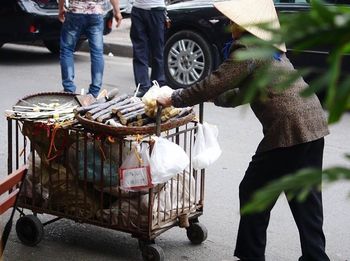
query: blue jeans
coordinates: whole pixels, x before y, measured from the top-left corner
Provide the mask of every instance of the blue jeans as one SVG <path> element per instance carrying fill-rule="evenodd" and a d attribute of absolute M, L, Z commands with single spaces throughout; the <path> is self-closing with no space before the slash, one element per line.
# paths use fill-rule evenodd
<path fill-rule="evenodd" d="M 133 65 L 135 82 L 136 86 L 140 83 L 140 92 L 145 93 L 151 86 L 153 80 L 157 80 L 160 86 L 165 85 L 164 60 L 163 56 L 164 48 L 165 20 L 165 10 L 154 9 L 148 10 L 144 10 L 133 6 L 131 14 L 131 23 L 130 36 L 133 47 Z M 150 78 L 149 74 L 149 64 L 152 70 Z M 150 63 L 149 57 L 153 57 Z"/>
<path fill-rule="evenodd" d="M 74 68 L 74 53 L 76 45 L 82 34 L 86 36 L 89 42 L 91 62 L 91 83 L 89 87 L 89 92 L 95 97 L 97 96 L 101 88 L 104 68 L 103 47 L 103 37 L 104 21 L 102 15 L 92 14 L 82 14 L 66 13 L 61 32 L 60 47 L 60 59 L 62 82 L 65 91 L 68 92 L 75 93 L 76 89 L 74 82 L 75 73 Z"/>

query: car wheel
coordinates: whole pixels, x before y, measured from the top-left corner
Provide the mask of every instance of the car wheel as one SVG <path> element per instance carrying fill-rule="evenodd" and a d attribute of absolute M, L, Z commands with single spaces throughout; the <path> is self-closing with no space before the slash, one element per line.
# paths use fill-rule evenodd
<path fill-rule="evenodd" d="M 199 34 L 195 32 L 187 30 L 184 30 L 172 35 L 168 40 L 165 45 L 164 58 L 165 56 L 165 73 L 168 85 L 174 88 L 186 88 L 201 80 L 209 74 L 213 67 L 212 53 L 208 42 Z"/>
<path fill-rule="evenodd" d="M 60 40 L 44 40 L 43 42 L 45 46 L 51 53 L 55 54 L 59 54 L 60 50 Z M 82 45 L 85 40 L 79 40 L 76 45 L 75 51 L 78 51 L 81 47 Z"/>

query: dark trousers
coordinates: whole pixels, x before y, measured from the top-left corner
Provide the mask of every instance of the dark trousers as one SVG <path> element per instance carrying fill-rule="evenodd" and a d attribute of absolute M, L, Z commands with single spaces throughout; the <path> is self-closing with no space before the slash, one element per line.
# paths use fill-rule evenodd
<path fill-rule="evenodd" d="M 322 170 L 324 142 L 324 138 L 313 141 L 286 148 L 279 148 L 267 152 L 257 153 L 253 156 L 251 161 L 239 188 L 239 195 L 241 207 L 251 200 L 253 194 L 259 189 L 271 182 L 286 175 L 293 173 L 302 168 L 312 167 Z M 300 202 L 294 199 L 289 201 L 290 208 L 299 231 L 302 253 L 302 255 L 299 260 L 308 261 L 317 261 L 330 260 L 325 252 L 325 237 L 322 229 L 323 221 L 323 212 L 321 191 L 316 188 L 311 190 L 309 194 L 305 200 Z M 263 212 L 241 216 L 237 238 L 235 253 L 234 255 L 238 257 L 242 260 L 257 260 L 261 261 L 265 260 L 266 232 L 269 222 L 270 216 L 270 212 L 278 198 L 268 209 Z M 321 186 L 321 174 L 319 183 Z"/>
<path fill-rule="evenodd" d="M 133 47 L 133 63 L 134 77 L 136 86 L 140 83 L 140 92 L 146 92 L 152 85 L 151 81 L 156 80 L 159 84 L 161 86 L 165 84 L 164 64 L 164 59 L 163 55 L 164 49 L 165 19 L 165 9 L 161 10 L 157 9 L 146 10 L 134 7 L 133 6 L 131 14 L 131 23 L 130 36 Z M 151 67 L 151 77 L 149 77 L 149 64 Z M 149 57 L 151 57 L 151 62 L 149 61 Z"/>

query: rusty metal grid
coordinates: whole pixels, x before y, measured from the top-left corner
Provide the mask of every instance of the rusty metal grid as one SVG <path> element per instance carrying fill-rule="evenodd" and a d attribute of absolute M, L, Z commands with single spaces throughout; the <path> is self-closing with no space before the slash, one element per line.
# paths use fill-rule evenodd
<path fill-rule="evenodd" d="M 8 172 L 11 172 L 22 164 L 29 164 L 29 171 L 19 201 L 18 207 L 30 210 L 34 213 L 44 213 L 81 222 L 129 233 L 133 236 L 142 239 L 153 239 L 171 227 L 178 226 L 180 216 L 190 220 L 196 219 L 203 213 L 204 191 L 204 170 L 200 171 L 193 170 L 191 160 L 189 167 L 164 184 L 158 185 L 145 191 L 130 192 L 121 190 L 119 186 L 119 180 L 115 181 L 118 174 L 114 171 L 121 165 L 131 147 L 132 137 L 106 136 L 89 132 L 80 125 L 75 125 L 67 129 L 57 130 L 50 128 L 35 130 L 26 126 L 20 121 L 8 118 Z M 197 122 L 191 122 L 160 134 L 182 147 L 191 159 Z M 38 149 L 44 140 L 49 147 L 45 149 Z M 150 142 L 151 138 L 145 135 L 144 142 Z"/>

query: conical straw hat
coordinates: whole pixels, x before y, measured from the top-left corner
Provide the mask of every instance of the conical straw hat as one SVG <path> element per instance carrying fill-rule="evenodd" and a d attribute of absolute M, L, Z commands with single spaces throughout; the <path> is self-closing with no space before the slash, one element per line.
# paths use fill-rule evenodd
<path fill-rule="evenodd" d="M 254 25 L 265 23 L 269 23 L 269 26 L 273 29 L 280 29 L 280 25 L 274 5 L 272 0 L 232 0 L 228 1 L 219 1 L 214 3 L 215 7 L 232 21 L 240 26 L 250 33 L 263 40 L 268 41 L 272 40 L 272 36 L 271 32 L 262 29 Z M 274 46 L 284 52 L 286 52 L 286 47 L 284 43 L 279 45 Z"/>

